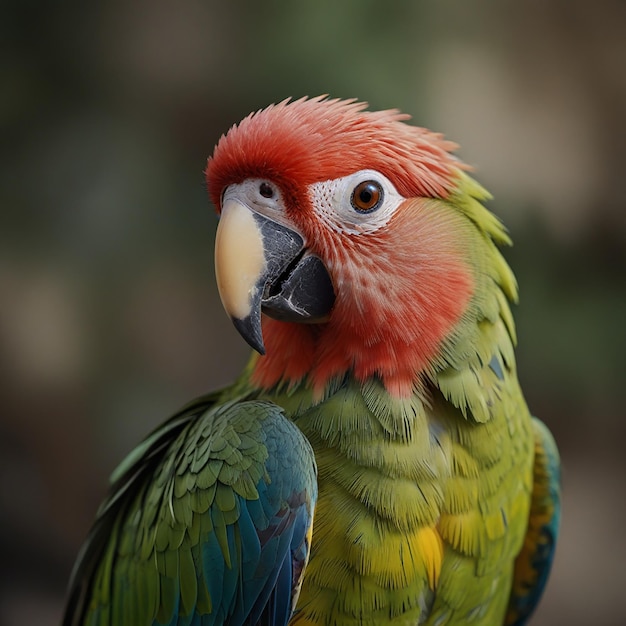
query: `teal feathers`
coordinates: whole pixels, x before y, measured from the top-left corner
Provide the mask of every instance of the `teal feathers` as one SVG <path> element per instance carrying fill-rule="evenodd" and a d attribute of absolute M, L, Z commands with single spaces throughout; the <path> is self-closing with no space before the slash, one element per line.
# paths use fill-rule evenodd
<path fill-rule="evenodd" d="M 511 594 L 506 622 L 507 626 L 524 626 L 540 600 L 546 584 L 554 556 L 559 528 L 561 511 L 560 498 L 560 464 L 558 451 L 551 433 L 541 421 L 534 419 L 533 423 L 535 435 L 535 459 L 533 477 L 533 489 L 528 528 L 523 548 L 516 561 L 514 584 Z"/>
<path fill-rule="evenodd" d="M 298 429 L 284 417 L 277 405 L 256 401 L 217 402 L 216 394 L 194 403 L 160 427 L 135 450 L 114 474 L 115 482 L 109 499 L 103 504 L 73 575 L 65 624 L 197 625 L 212 626 L 227 622 L 236 626 L 263 621 L 286 625 L 295 604 L 298 581 L 308 557 L 310 528 L 316 495 L 315 463 L 311 448 Z"/>

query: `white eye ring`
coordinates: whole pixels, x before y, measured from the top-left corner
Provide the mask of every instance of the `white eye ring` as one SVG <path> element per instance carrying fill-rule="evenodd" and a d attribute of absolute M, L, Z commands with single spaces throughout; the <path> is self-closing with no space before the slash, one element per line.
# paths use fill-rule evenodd
<path fill-rule="evenodd" d="M 320 219 L 327 223 L 332 229 L 338 232 L 353 234 L 364 234 L 374 232 L 386 224 L 404 199 L 397 191 L 391 181 L 381 173 L 373 170 L 361 170 L 345 177 L 334 179 L 312 184 L 309 189 L 311 202 Z M 359 197 L 359 188 L 365 192 Z"/>

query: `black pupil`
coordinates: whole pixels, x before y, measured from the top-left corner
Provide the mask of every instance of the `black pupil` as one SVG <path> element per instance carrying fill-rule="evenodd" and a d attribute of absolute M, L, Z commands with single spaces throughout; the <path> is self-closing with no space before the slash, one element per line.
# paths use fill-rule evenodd
<path fill-rule="evenodd" d="M 260 195 L 265 198 L 269 198 L 273 197 L 274 193 L 273 189 L 272 188 L 268 183 L 264 182 L 260 184 L 259 191 Z"/>
<path fill-rule="evenodd" d="M 374 192 L 371 185 L 369 185 L 362 189 L 359 194 L 359 198 L 362 203 L 367 205 L 371 202 L 373 198 Z"/>

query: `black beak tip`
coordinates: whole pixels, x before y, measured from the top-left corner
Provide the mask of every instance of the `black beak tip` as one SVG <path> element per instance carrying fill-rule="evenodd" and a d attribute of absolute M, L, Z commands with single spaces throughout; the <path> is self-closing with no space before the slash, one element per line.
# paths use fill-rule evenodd
<path fill-rule="evenodd" d="M 262 334 L 260 318 L 260 315 L 251 315 L 244 318 L 233 318 L 232 320 L 235 327 L 240 334 L 250 346 L 260 354 L 265 356 L 265 349 Z"/>

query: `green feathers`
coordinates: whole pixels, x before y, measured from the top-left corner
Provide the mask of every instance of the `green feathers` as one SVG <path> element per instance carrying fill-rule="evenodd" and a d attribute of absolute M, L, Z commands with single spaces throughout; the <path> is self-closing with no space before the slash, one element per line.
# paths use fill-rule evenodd
<path fill-rule="evenodd" d="M 496 245 L 510 245 L 511 241 L 500 221 L 482 205 L 481 201 L 490 198 L 488 192 L 464 172 L 459 172 L 459 183 L 456 191 L 447 201 L 454 209 L 465 215 L 473 226 L 469 236 L 468 253 L 475 280 L 474 294 L 467 311 L 451 336 L 442 348 L 446 363 L 434 374 L 434 382 L 448 401 L 461 410 L 464 417 L 479 422 L 486 422 L 502 409 L 499 399 L 511 380 L 516 386 L 516 372 L 514 350 L 516 339 L 515 327 L 509 303 L 517 301 L 517 284 L 514 276 Z"/>
<path fill-rule="evenodd" d="M 316 494 L 315 464 L 309 444 L 275 404 L 253 401 L 219 402 L 216 395 L 192 404 L 148 437 L 116 471 L 112 495 L 102 508 L 74 574 L 66 624 L 208 624 L 243 624 L 253 614 L 257 620 L 264 612 L 282 610 L 281 620 L 286 623 L 294 598 L 293 581 L 297 582 L 309 553 L 308 536 Z M 282 571 L 287 583 L 277 583 Z"/>
<path fill-rule="evenodd" d="M 206 171 L 216 205 L 226 198 L 218 239 L 220 292 L 241 333 L 266 356 L 253 359 L 234 386 L 191 403 L 150 435 L 116 471 L 110 497 L 101 508 L 73 575 L 64 625 L 203 626 L 496 626 L 504 623 L 522 626 L 533 610 L 549 573 L 559 521 L 558 453 L 548 430 L 531 417 L 517 379 L 514 349 L 516 336 L 510 305 L 517 300 L 517 282 L 498 247 L 512 243 L 500 221 L 482 205 L 490 195 L 464 171 L 441 136 L 403 124 L 397 112 L 366 113 L 362 104 L 315 98 L 282 103 L 248 117 L 222 139 Z M 313 256 L 315 272 L 303 270 Z M 261 324 L 261 311 L 275 316 Z M 313 306 L 322 296 L 323 315 Z M 276 237 L 275 224 L 288 234 Z M 279 257 L 276 272 L 266 270 Z"/>

